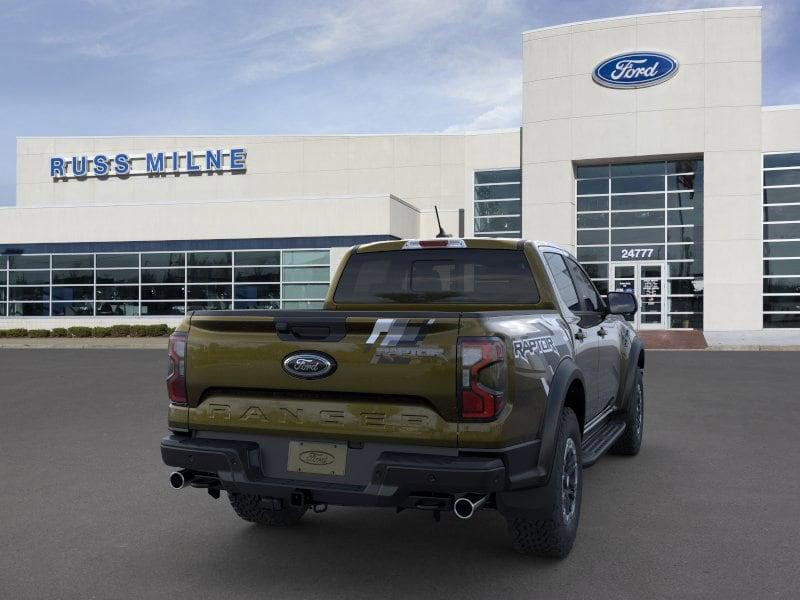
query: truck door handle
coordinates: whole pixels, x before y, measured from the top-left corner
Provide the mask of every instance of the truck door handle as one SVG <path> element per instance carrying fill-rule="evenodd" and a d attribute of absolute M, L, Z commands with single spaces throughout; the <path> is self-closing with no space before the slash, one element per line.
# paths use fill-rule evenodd
<path fill-rule="evenodd" d="M 586 334 L 581 330 L 579 330 L 579 331 L 575 333 L 575 338 L 579 340 L 583 340 L 586 338 Z"/>
<path fill-rule="evenodd" d="M 602 337 L 605 337 L 608 333 L 609 332 L 602 327 L 598 330 L 598 335 Z"/>

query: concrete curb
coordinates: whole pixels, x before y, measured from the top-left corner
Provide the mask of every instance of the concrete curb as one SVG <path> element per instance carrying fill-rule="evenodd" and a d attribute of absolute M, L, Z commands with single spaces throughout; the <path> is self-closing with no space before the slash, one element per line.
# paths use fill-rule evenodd
<path fill-rule="evenodd" d="M 0 338 L 0 349 L 160 349 L 166 351 L 169 338 L 163 337 L 156 338 Z"/>
<path fill-rule="evenodd" d="M 709 346 L 708 350 L 729 351 L 800 351 L 800 345 L 753 345 L 744 344 L 740 345 L 726 344 L 721 344 L 713 346 Z"/>
<path fill-rule="evenodd" d="M 733 351 L 764 351 L 787 352 L 800 352 L 800 346 L 796 345 L 779 346 L 775 345 L 716 345 L 701 349 L 695 348 L 646 348 L 647 352 L 673 352 L 677 351 L 684 352 L 697 352 L 720 351 L 730 352 Z"/>

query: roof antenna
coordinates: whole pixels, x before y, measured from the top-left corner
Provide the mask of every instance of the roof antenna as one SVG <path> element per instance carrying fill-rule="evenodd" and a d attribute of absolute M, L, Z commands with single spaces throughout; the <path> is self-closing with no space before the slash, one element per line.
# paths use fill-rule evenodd
<path fill-rule="evenodd" d="M 439 231 L 435 238 L 447 238 L 452 237 L 445 232 L 442 226 L 438 211 L 438 207 L 436 205 L 434 206 L 438 227 L 439 227 Z"/>

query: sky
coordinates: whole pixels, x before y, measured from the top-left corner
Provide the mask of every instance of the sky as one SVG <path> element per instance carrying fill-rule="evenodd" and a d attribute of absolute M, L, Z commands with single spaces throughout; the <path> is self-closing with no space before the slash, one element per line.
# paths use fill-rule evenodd
<path fill-rule="evenodd" d="M 355 0 L 340 1 L 272 0 L 226 2 L 193 0 L 0 0 L 0 50 L 5 58 L 0 68 L 0 205 L 15 203 L 16 136 L 437 132 L 514 127 L 521 125 L 522 31 L 580 20 L 668 10 L 757 4 L 757 0 Z M 800 104 L 800 76 L 796 75 L 800 50 L 800 0 L 763 0 L 764 33 L 763 104 Z"/>

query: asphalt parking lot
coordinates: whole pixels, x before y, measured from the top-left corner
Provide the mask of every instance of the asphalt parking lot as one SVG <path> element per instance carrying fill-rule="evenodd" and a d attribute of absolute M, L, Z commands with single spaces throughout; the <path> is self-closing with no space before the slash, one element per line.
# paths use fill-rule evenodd
<path fill-rule="evenodd" d="M 216 502 L 200 490 L 172 491 L 167 484 L 168 469 L 161 464 L 158 443 L 165 431 L 164 352 L 151 350 L 2 350 L 0 359 L 0 597 L 7 598 L 267 598 L 581 598 L 797 598 L 800 593 L 800 445 L 796 439 L 800 424 L 800 354 L 789 352 L 653 352 L 648 356 L 645 444 L 638 458 L 605 457 L 586 473 L 579 539 L 569 559 L 559 562 L 522 558 L 511 551 L 503 519 L 489 510 L 464 523 L 448 515 L 437 525 L 428 513 L 332 507 L 326 514 L 309 514 L 297 528 L 270 531 L 238 520 L 224 498 Z"/>

